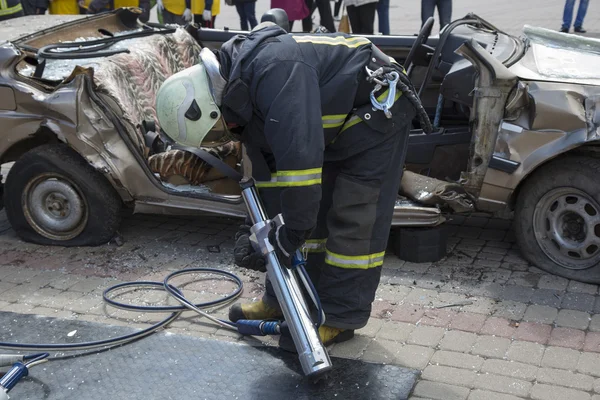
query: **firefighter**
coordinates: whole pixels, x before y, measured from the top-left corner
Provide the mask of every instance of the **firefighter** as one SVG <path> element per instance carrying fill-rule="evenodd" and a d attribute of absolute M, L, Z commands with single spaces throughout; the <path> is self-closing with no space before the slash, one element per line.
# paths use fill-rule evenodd
<path fill-rule="evenodd" d="M 364 38 L 338 34 L 294 35 L 269 22 L 260 24 L 247 36 L 239 35 L 224 44 L 216 55 L 206 48 L 202 50 L 196 90 L 211 91 L 211 102 L 201 98 L 192 104 L 159 99 L 168 96 L 183 98 L 181 90 L 167 81 L 160 90 L 157 109 L 160 126 L 168 136 L 181 138 L 206 133 L 208 115 L 218 116 L 209 108 L 217 104 L 223 117 L 245 146 L 262 200 L 271 218 L 281 213 L 285 222 L 281 228 L 271 231 L 270 241 L 284 266 L 291 266 L 291 257 L 298 248 L 308 253 L 307 269 L 318 292 L 326 317 L 325 325 L 318 329 L 324 345 L 351 339 L 355 329 L 366 326 L 379 281 L 395 203 L 401 179 L 411 123 L 417 111 L 424 130 L 430 130 L 429 120 L 402 68 Z M 282 318 L 282 314 L 267 277 L 265 296 L 258 302 L 234 305 L 229 312 L 229 320 Z M 255 253 L 249 241 L 250 226 L 246 224 L 236 235 L 234 258 L 237 266 L 265 272 L 265 261 L 261 254 Z M 292 340 L 281 337 L 280 346 L 293 350 Z M 190 119 L 199 116 L 198 126 L 193 128 Z M 185 113 L 187 128 L 181 129 L 181 118 Z M 376 81 L 389 85 L 376 90 Z M 160 104 L 171 104 L 163 109 Z"/>
<path fill-rule="evenodd" d="M 151 8 L 149 0 L 91 0 L 87 6 L 87 14 L 94 14 L 108 10 L 112 10 L 124 7 L 136 7 L 142 9 L 142 12 L 138 19 L 142 22 L 148 22 L 149 19 L 150 9 Z"/>
<path fill-rule="evenodd" d="M 157 0 L 157 9 L 164 24 L 177 24 L 184 25 L 193 21 L 193 15 L 191 9 L 191 0 Z"/>
<path fill-rule="evenodd" d="M 194 16 L 194 22 L 199 25 L 203 27 L 214 28 L 216 17 L 220 12 L 220 0 L 191 0 L 192 12 Z"/>
<path fill-rule="evenodd" d="M 0 21 L 7 20 L 13 18 L 19 17 L 24 15 L 23 7 L 20 0 L 2 0 L 0 3 Z"/>

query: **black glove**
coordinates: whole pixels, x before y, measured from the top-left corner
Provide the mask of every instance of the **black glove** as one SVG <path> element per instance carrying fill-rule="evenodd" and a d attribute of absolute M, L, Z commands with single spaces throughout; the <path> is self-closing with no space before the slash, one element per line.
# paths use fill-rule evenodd
<path fill-rule="evenodd" d="M 266 264 L 263 255 L 255 251 L 251 243 L 249 238 L 251 234 L 249 225 L 241 225 L 235 236 L 236 243 L 234 249 L 234 256 L 235 264 L 240 267 L 262 272 L 266 272 Z"/>
<path fill-rule="evenodd" d="M 292 265 L 292 258 L 298 248 L 299 249 L 304 243 L 308 232 L 301 231 L 297 231 L 289 229 L 284 225 L 277 227 L 272 223 L 272 228 L 269 233 L 269 241 L 274 248 L 280 263 L 290 269 Z"/>

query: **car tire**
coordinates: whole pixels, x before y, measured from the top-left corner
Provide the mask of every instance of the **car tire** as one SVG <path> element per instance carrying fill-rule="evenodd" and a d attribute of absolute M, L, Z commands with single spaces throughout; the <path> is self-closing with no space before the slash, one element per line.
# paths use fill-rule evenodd
<path fill-rule="evenodd" d="M 18 236 L 28 242 L 46 245 L 77 246 L 103 245 L 113 238 L 120 224 L 121 199 L 104 176 L 97 171 L 72 149 L 63 144 L 48 144 L 32 149 L 20 157 L 11 168 L 4 187 L 4 201 L 8 219 Z"/>
<path fill-rule="evenodd" d="M 596 284 L 600 283 L 600 179 L 600 161 L 594 158 L 581 156 L 566 156 L 551 162 L 533 173 L 520 189 L 516 204 L 514 224 L 517 241 L 525 258 L 540 269 L 569 279 Z"/>

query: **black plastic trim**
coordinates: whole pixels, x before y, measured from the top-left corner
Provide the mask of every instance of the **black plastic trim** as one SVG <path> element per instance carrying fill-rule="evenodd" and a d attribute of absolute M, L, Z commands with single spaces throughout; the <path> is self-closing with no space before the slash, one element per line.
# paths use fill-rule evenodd
<path fill-rule="evenodd" d="M 490 161 L 489 168 L 511 174 L 515 172 L 522 163 L 502 158 L 494 155 Z"/>

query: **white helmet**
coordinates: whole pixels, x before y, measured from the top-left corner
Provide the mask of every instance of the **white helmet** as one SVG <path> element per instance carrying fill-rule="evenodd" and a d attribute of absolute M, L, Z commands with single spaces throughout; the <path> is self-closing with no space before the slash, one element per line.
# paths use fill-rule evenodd
<path fill-rule="evenodd" d="M 165 80 L 157 93 L 156 106 L 158 121 L 163 132 L 175 142 L 182 145 L 196 147 L 217 145 L 229 140 L 226 127 L 222 119 L 214 89 L 205 64 L 202 62 L 177 73 Z M 222 92 L 224 85 L 218 89 Z M 218 63 L 213 53 L 214 61 Z M 202 49 L 207 51 L 212 54 L 208 49 Z"/>

